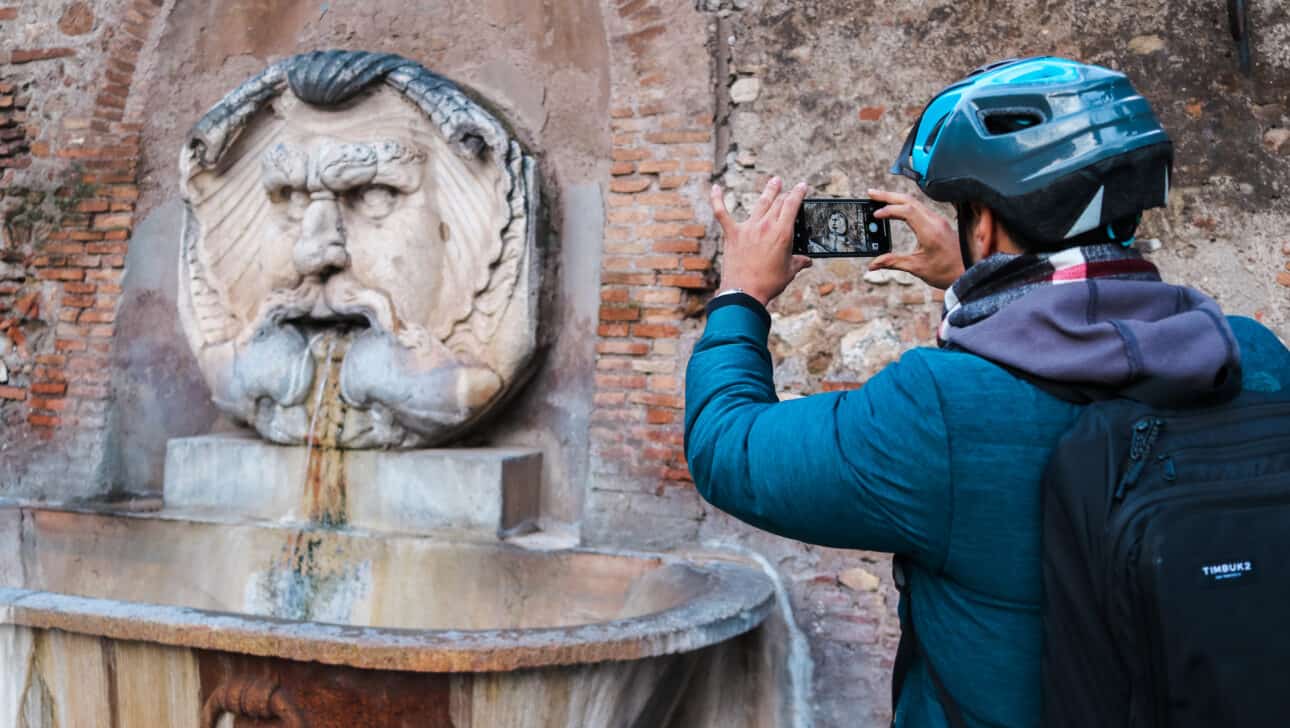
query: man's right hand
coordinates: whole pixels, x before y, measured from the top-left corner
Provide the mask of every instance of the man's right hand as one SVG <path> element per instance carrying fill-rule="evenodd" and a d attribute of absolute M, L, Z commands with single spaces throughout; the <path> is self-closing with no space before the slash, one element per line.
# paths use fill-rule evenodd
<path fill-rule="evenodd" d="M 964 269 L 956 228 L 949 220 L 910 195 L 878 189 L 868 189 L 869 198 L 889 203 L 875 212 L 874 217 L 902 220 L 911 228 L 917 239 L 917 248 L 910 254 L 887 253 L 874 259 L 869 266 L 869 270 L 892 269 L 907 271 L 935 288 L 946 289 L 962 275 Z"/>

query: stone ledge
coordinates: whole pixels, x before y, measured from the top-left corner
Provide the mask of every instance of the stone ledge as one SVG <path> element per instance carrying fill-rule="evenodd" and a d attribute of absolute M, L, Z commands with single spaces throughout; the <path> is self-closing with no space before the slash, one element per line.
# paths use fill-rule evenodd
<path fill-rule="evenodd" d="M 345 450 L 341 456 L 347 526 L 382 531 L 425 533 L 442 529 L 480 530 L 501 535 L 525 531 L 536 524 L 539 513 L 542 464 L 541 451 L 518 448 L 400 450 Z M 225 517 L 288 522 L 307 522 L 307 448 L 295 446 L 282 446 L 240 435 L 208 435 L 168 441 L 164 481 L 164 507 Z"/>

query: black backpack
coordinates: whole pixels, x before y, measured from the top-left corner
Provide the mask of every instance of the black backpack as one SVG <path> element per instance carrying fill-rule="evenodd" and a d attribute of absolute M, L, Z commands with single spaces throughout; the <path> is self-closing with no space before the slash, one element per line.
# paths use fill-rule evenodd
<path fill-rule="evenodd" d="M 1045 598 L 1043 672 L 1044 728 L 1265 728 L 1290 726 L 1290 396 L 1247 393 L 1233 402 L 1203 409 L 1163 410 L 1131 400 L 1103 398 L 1088 405 L 1054 451 L 1043 481 L 1043 582 Z M 962 712 L 932 668 L 913 629 L 911 616 L 902 636 L 893 678 L 893 711 L 914 654 L 922 654 L 950 728 L 966 727 Z M 1079 402 L 1082 395 L 1043 381 L 1039 384 L 1061 398 Z M 894 559 L 896 585 L 904 592 L 903 558 Z"/>
<path fill-rule="evenodd" d="M 1290 725 L 1290 397 L 1248 393 L 1232 403 L 1198 410 L 1168 411 L 1124 399 L 1091 403 L 1055 450 L 1045 475 L 1043 519 L 1044 652 L 1043 656 L 1044 724 L 1045 728 L 1252 728 Z"/>

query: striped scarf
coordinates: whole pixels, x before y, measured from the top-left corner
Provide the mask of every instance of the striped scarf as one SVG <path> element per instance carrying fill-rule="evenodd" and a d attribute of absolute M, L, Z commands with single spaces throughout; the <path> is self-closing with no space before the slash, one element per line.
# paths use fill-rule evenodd
<path fill-rule="evenodd" d="M 1074 283 L 1096 278 L 1149 281 L 1159 281 L 1160 277 L 1156 267 L 1145 259 L 1134 249 L 1115 243 L 1106 243 L 1066 249 L 1052 253 L 1028 254 L 995 254 L 973 265 L 946 291 L 942 321 L 938 330 L 938 345 L 955 349 L 956 334 L 996 313 L 1002 308 L 1041 287 Z"/>

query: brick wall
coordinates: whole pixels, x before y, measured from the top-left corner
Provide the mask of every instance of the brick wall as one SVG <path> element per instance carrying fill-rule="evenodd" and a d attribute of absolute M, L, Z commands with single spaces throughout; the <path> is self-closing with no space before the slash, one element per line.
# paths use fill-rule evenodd
<path fill-rule="evenodd" d="M 110 355 L 126 253 L 137 195 L 140 124 L 126 120 L 124 111 L 137 63 L 159 5 L 149 0 L 93 4 L 74 2 L 56 6 L 32 1 L 0 7 L 0 38 L 8 51 L 0 54 L 0 169 L 3 192 L 0 207 L 7 220 L 0 279 L 0 328 L 8 337 L 3 350 L 4 380 L 0 395 L 5 438 L 0 453 L 0 496 L 78 498 L 112 487 L 103 457 L 109 432 Z"/>
<path fill-rule="evenodd" d="M 700 325 L 702 307 L 716 283 L 706 195 L 713 173 L 714 111 L 704 26 L 690 3 L 664 0 L 621 0 L 605 10 L 612 59 L 610 123 L 613 134 L 602 264 L 592 439 L 592 481 L 585 516 L 590 541 L 631 539 L 647 543 L 672 543 L 694 537 L 703 514 L 685 464 L 683 449 L 683 365 Z"/>

